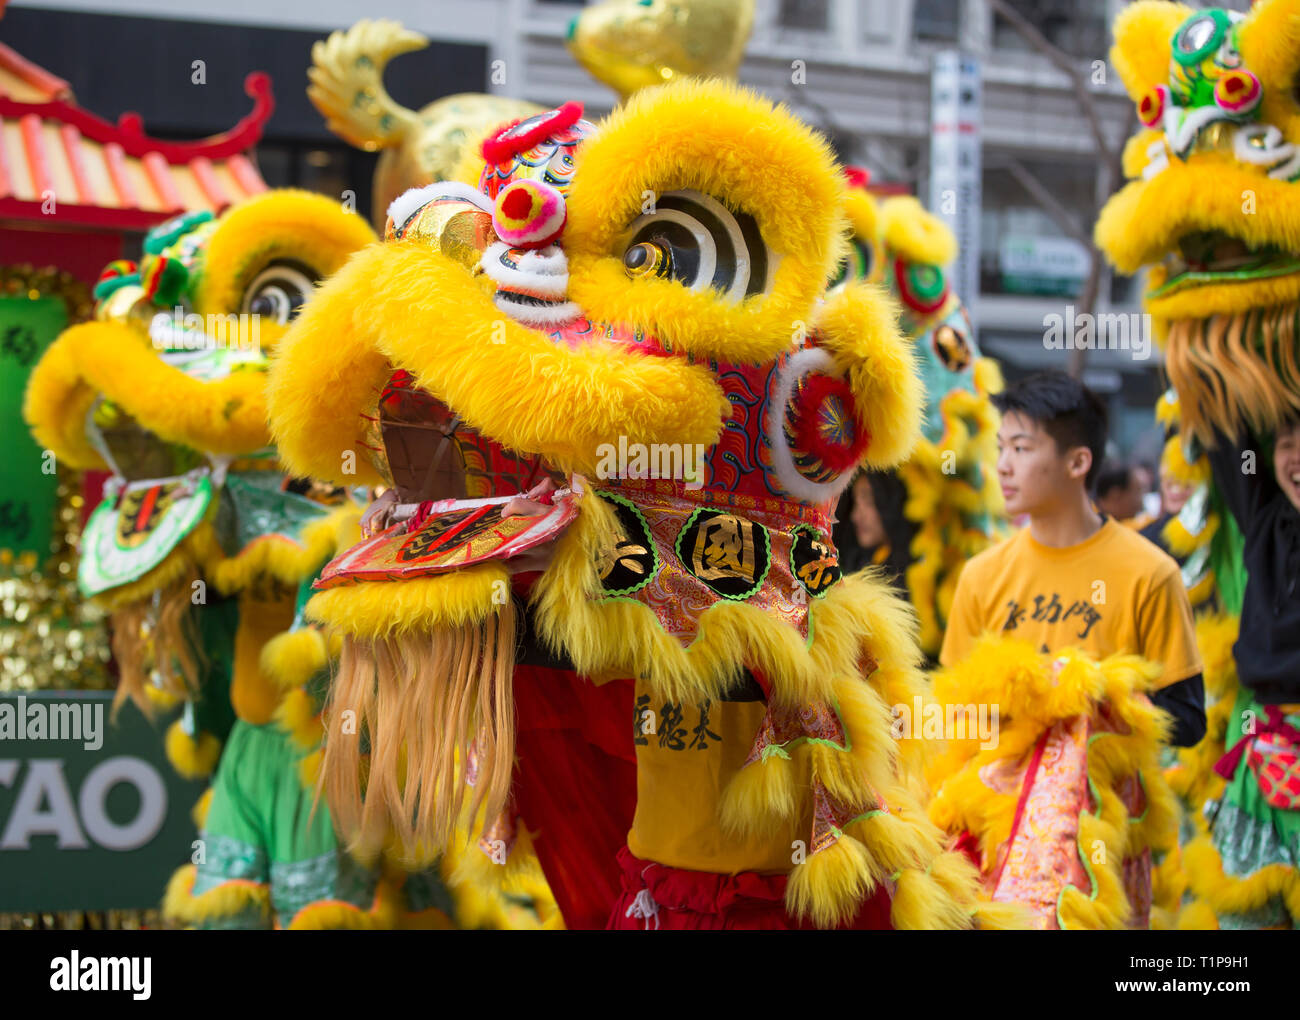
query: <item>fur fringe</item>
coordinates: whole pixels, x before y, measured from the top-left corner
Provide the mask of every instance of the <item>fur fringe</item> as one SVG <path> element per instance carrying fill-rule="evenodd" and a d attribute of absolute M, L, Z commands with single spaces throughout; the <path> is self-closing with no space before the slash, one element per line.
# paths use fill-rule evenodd
<path fill-rule="evenodd" d="M 1179 394 L 1181 427 L 1206 443 L 1212 442 L 1214 427 L 1222 428 L 1233 441 L 1247 426 L 1260 434 L 1271 434 L 1282 423 L 1300 414 L 1300 335 L 1297 331 L 1300 302 L 1197 319 L 1178 319 L 1170 325 L 1166 346 L 1166 371 Z"/>
<path fill-rule="evenodd" d="M 361 853 L 378 852 L 394 836 L 406 854 L 437 852 L 451 842 L 467 795 L 463 766 L 473 758 L 475 777 L 469 811 L 495 817 L 506 805 L 514 761 L 515 716 L 512 689 L 515 642 L 514 604 L 508 600 L 478 624 L 442 627 L 378 640 L 345 636 L 338 670 L 324 715 L 327 734 L 321 780 L 337 828 L 351 847 Z M 361 743 L 363 733 L 369 739 L 369 754 L 363 761 Z"/>
<path fill-rule="evenodd" d="M 379 641 L 429 633 L 439 628 L 456 628 L 481 625 L 499 608 L 501 601 L 510 601 L 509 575 L 503 564 L 488 562 L 446 574 L 411 579 L 398 583 L 368 581 L 326 589 L 313 596 L 305 608 L 308 619 L 326 626 L 329 631 L 359 639 Z"/>
<path fill-rule="evenodd" d="M 303 627 L 279 634 L 264 645 L 260 653 L 259 662 L 262 673 L 269 678 L 283 691 L 287 692 L 303 686 L 329 667 L 330 651 L 325 635 L 315 627 Z"/>
<path fill-rule="evenodd" d="M 247 880 L 231 880 L 197 896 L 192 894 L 197 868 L 191 864 L 182 867 L 175 872 L 168 884 L 163 903 L 163 916 L 170 921 L 195 925 L 211 919 L 236 916 L 249 911 L 256 911 L 269 922 L 271 907 L 269 886 Z"/>
<path fill-rule="evenodd" d="M 1300 925 L 1300 870 L 1280 863 L 1269 865 L 1247 876 L 1232 877 L 1225 874 L 1220 857 L 1208 835 L 1201 835 L 1183 847 L 1184 865 L 1190 889 L 1201 906 L 1218 915 L 1247 913 L 1263 908 L 1272 900 L 1279 899 L 1285 904 L 1293 924 Z M 1203 909 L 1193 916 L 1202 921 L 1208 920 Z"/>

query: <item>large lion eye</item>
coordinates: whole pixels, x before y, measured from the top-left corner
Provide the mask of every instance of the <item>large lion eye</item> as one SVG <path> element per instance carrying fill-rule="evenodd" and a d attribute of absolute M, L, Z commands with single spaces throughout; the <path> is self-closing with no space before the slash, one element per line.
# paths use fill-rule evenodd
<path fill-rule="evenodd" d="M 875 262 L 874 248 L 871 244 L 854 237 L 850 243 L 850 248 L 844 259 L 839 264 L 835 274 L 827 285 L 827 291 L 832 292 L 847 283 L 857 280 L 870 278 Z"/>
<path fill-rule="evenodd" d="M 294 318 L 311 295 L 318 277 L 310 267 L 295 261 L 284 260 L 274 262 L 261 271 L 246 290 L 241 311 L 285 325 Z"/>
<path fill-rule="evenodd" d="M 733 212 L 714 199 L 697 191 L 678 191 L 659 196 L 652 211 L 644 214 L 630 225 L 623 259 L 629 275 L 640 276 L 652 273 L 672 279 L 695 291 L 712 288 L 733 300 L 764 292 L 768 286 L 770 257 L 755 220 L 749 214 Z"/>
<path fill-rule="evenodd" d="M 629 277 L 648 276 L 666 276 L 670 273 L 669 251 L 662 245 L 656 242 L 644 241 L 633 245 L 624 252 L 624 265 Z"/>
<path fill-rule="evenodd" d="M 1190 57 L 1204 56 L 1213 48 L 1217 27 L 1213 18 L 1207 15 L 1201 15 L 1189 20 L 1177 35 L 1174 45 L 1180 54 Z"/>
<path fill-rule="evenodd" d="M 1197 65 L 1223 44 L 1227 38 L 1232 20 L 1227 12 L 1220 10 L 1211 10 L 1193 16 L 1186 20 L 1175 34 L 1172 47 L 1174 61 L 1185 67 Z"/>

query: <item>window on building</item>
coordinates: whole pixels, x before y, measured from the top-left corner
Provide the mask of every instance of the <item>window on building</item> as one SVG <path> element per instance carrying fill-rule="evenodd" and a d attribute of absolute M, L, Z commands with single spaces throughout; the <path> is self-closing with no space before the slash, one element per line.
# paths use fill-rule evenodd
<path fill-rule="evenodd" d="M 781 0 L 778 15 L 779 23 L 782 27 L 818 31 L 829 31 L 829 0 Z"/>
<path fill-rule="evenodd" d="M 980 276 L 983 293 L 1077 297 L 1089 272 L 1089 249 L 1067 234 L 1049 212 L 1035 200 L 1005 166 L 999 166 L 996 152 L 987 154 L 982 179 Z M 1095 169 L 1085 161 L 1052 161 L 1021 159 L 1023 167 L 1046 185 L 1079 225 L 1091 223 L 1095 193 Z"/>
<path fill-rule="evenodd" d="M 259 169 L 270 188 L 293 187 L 324 194 L 350 205 L 363 217 L 370 218 L 372 180 L 377 154 L 363 152 L 334 139 L 326 141 L 304 141 L 267 138 L 258 145 L 256 158 Z"/>
<path fill-rule="evenodd" d="M 929 41 L 956 42 L 959 38 L 960 4 L 955 0 L 915 0 L 913 15 L 913 31 L 916 39 Z"/>
<path fill-rule="evenodd" d="M 1109 49 L 1109 32 L 1107 20 L 1107 5 L 1096 0 L 1015 0 L 1015 9 L 1022 15 L 1053 44 L 1068 54 L 1081 58 L 1104 59 Z M 995 13 L 994 22 L 994 48 L 1014 50 L 1034 50 L 1012 23 Z"/>

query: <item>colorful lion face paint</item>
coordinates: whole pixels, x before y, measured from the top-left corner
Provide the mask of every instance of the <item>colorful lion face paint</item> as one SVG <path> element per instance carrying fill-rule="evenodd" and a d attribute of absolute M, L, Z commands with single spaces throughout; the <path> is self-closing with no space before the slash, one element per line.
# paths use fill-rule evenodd
<path fill-rule="evenodd" d="M 485 813 L 484 851 L 506 857 L 519 824 L 542 833 L 533 845 L 563 908 L 573 892 L 563 878 L 581 864 L 582 887 L 607 889 L 596 924 L 618 896 L 614 852 L 702 873 L 778 872 L 775 914 L 840 925 L 877 899 L 898 927 L 971 924 L 974 872 L 921 816 L 908 786 L 915 748 L 889 738 L 886 705 L 913 694 L 919 675 L 903 606 L 871 579 L 841 577 L 829 533 L 829 508 L 859 463 L 888 467 L 906 456 L 919 428 L 920 393 L 884 293 L 858 282 L 820 302 L 841 248 L 842 181 L 823 142 L 781 109 L 737 87 L 701 82 L 643 92 L 581 141 L 571 182 L 552 187 L 565 203 L 564 231 L 544 249 L 525 249 L 499 240 L 499 209 L 487 189 L 531 178 L 534 162 L 490 145 L 480 188 L 435 184 L 393 204 L 387 243 L 363 254 L 330 281 L 288 335 L 272 370 L 271 420 L 280 450 L 297 469 L 333 479 L 350 452 L 359 474 L 393 487 L 367 514 L 370 537 L 328 567 L 308 612 L 345 635 L 342 664 L 332 690 L 324 785 L 344 829 L 363 844 L 396 831 L 427 848 L 448 840 L 465 800 Z M 556 802 L 553 769 L 588 781 L 580 817 Z M 669 847 L 692 824 L 717 832 L 688 862 Z M 579 708 L 562 728 L 552 707 L 559 696 Z M 540 729 L 574 735 L 540 754 Z M 363 799 L 357 779 L 365 730 L 368 782 Z M 790 862 L 791 838 L 809 847 L 806 862 Z M 457 761 L 475 782 L 467 799 Z M 535 667 L 537 649 L 560 658 Z M 528 635 L 516 662 L 517 624 Z M 551 143 L 527 137 L 520 152 Z"/>
<path fill-rule="evenodd" d="M 1300 405 L 1300 376 L 1284 336 L 1291 336 L 1284 311 L 1295 308 L 1300 288 L 1300 113 L 1294 94 L 1297 30 L 1293 3 L 1275 0 L 1257 5 L 1250 15 L 1214 9 L 1199 11 L 1176 4 L 1136 4 L 1117 20 L 1114 59 L 1127 89 L 1151 124 L 1126 146 L 1124 166 L 1132 181 L 1107 204 L 1096 226 L 1097 241 L 1122 272 L 1147 268 L 1146 306 L 1164 343 L 1170 378 L 1179 394 L 1183 428 L 1203 437 L 1214 422 L 1231 428 L 1244 423 L 1266 432 Z M 1275 308 L 1270 321 L 1246 322 L 1253 310 Z"/>

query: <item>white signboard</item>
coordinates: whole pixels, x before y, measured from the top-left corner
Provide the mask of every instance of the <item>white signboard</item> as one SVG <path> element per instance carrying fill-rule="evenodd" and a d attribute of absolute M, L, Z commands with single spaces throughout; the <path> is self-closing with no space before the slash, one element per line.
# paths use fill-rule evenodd
<path fill-rule="evenodd" d="M 966 305 L 974 327 L 978 325 L 979 264 L 981 194 L 981 80 L 979 63 L 973 58 L 951 50 L 935 54 L 932 75 L 932 113 L 930 209 L 948 223 L 959 241 L 960 253 L 951 274 L 953 288 Z"/>

